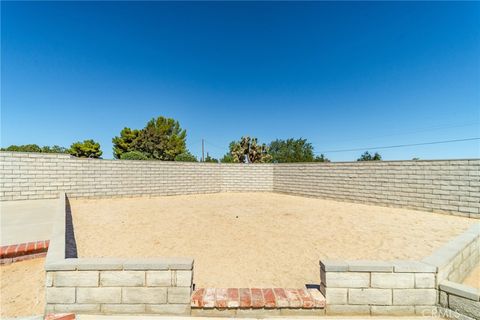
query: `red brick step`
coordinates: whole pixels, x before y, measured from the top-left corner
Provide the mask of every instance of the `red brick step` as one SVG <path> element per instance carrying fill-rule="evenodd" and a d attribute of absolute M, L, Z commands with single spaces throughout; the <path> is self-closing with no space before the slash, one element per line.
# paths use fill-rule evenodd
<path fill-rule="evenodd" d="M 325 298 L 319 290 L 315 289 L 307 289 L 261 288 L 201 288 L 194 291 L 191 298 L 191 307 L 196 308 L 209 309 L 207 308 L 228 309 L 250 308 L 255 309 L 266 308 L 264 309 L 283 308 L 314 309 L 325 308 L 326 302 Z"/>

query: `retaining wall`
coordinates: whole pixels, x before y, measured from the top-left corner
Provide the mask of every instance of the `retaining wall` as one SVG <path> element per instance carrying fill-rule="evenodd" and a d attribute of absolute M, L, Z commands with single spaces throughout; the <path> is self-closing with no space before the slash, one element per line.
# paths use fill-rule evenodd
<path fill-rule="evenodd" d="M 0 200 L 16 200 L 54 198 L 60 190 L 66 192 L 72 197 L 103 197 L 165 195 L 243 191 L 267 191 L 348 201 L 426 210 L 480 218 L 480 160 L 394 161 L 331 163 L 259 164 L 226 164 L 85 159 L 81 159 L 62 154 L 0 152 Z"/>
<path fill-rule="evenodd" d="M 454 214 L 480 218 L 480 159 L 472 160 L 405 161 L 380 161 L 337 163 L 310 163 L 276 164 L 274 168 L 274 191 L 284 193 L 348 201 L 401 207 Z"/>
<path fill-rule="evenodd" d="M 243 191 L 271 191 L 273 187 L 273 168 L 271 164 L 258 164 L 250 165 L 154 161 L 109 160 L 76 158 L 63 154 L 49 154 L 0 152 L 0 200 L 17 200 L 55 198 L 60 191 L 68 193 L 70 197 L 103 197 L 126 196 L 165 195 Z"/>
<path fill-rule="evenodd" d="M 325 287 L 327 303 L 326 315 L 403 315 L 422 314 L 426 309 L 429 313 L 436 309 L 437 300 L 436 279 L 436 268 L 420 262 L 412 261 L 397 261 L 393 262 L 381 261 L 321 261 L 321 280 Z"/>
<path fill-rule="evenodd" d="M 45 264 L 46 276 L 46 313 L 61 313 L 66 312 L 104 314 L 190 314 L 190 297 L 192 292 L 193 274 L 193 259 L 180 257 L 166 258 L 134 258 L 130 259 L 108 258 L 76 258 L 73 234 L 69 229 L 67 205 L 65 200 L 66 196 L 63 192 L 59 197 L 58 205 L 54 220 L 52 236 Z"/>

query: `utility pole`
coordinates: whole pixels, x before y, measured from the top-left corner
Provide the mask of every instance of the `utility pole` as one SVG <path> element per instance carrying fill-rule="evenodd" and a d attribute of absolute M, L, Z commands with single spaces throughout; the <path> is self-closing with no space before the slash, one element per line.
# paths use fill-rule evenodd
<path fill-rule="evenodd" d="M 202 137 L 202 162 L 206 161 L 205 160 L 204 153 L 204 140 Z"/>

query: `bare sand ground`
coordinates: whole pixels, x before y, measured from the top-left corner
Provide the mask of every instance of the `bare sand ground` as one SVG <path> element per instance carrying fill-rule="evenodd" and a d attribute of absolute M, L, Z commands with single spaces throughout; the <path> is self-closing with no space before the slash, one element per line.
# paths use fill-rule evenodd
<path fill-rule="evenodd" d="M 419 211 L 357 204 L 270 193 L 218 193 L 214 194 L 145 198 L 87 199 L 71 200 L 72 211 L 79 256 L 84 257 L 150 257 L 173 256 L 193 257 L 195 261 L 194 281 L 198 287 L 210 286 L 215 287 L 302 287 L 307 283 L 319 283 L 319 260 L 327 258 L 334 259 L 421 259 L 430 254 L 450 239 L 466 229 L 477 220 Z"/>
<path fill-rule="evenodd" d="M 19 316 L 41 315 L 44 311 L 45 301 L 45 273 L 44 268 L 45 258 L 38 258 L 0 266 L 0 318 Z"/>
<path fill-rule="evenodd" d="M 464 280 L 463 283 L 464 284 L 471 287 L 478 288 L 480 289 L 480 264 L 478 264 L 469 274 Z"/>

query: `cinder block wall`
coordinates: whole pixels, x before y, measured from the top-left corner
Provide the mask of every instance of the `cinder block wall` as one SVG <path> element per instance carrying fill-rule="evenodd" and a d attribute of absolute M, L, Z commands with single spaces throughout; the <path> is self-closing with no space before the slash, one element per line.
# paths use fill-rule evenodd
<path fill-rule="evenodd" d="M 73 158 L 68 155 L 53 154 L 0 152 L 0 200 L 15 200 L 55 198 L 59 191 L 65 191 L 71 197 L 100 197 L 205 193 L 244 191 L 269 191 L 347 201 L 402 207 L 461 215 L 480 218 L 480 160 L 404 161 L 357 162 L 341 163 L 249 164 L 226 164 L 106 160 Z"/>
<path fill-rule="evenodd" d="M 437 302 L 436 277 L 436 267 L 414 261 L 398 261 L 394 262 L 372 261 L 321 261 L 321 280 L 325 287 L 327 303 L 327 315 L 410 315 L 415 314 L 422 315 L 426 313 L 430 314 L 436 307 Z"/>
<path fill-rule="evenodd" d="M 0 200 L 18 200 L 56 198 L 59 191 L 64 191 L 71 197 L 101 197 L 124 196 L 188 194 L 199 193 L 212 193 L 224 191 L 273 191 L 273 166 L 269 164 L 260 164 L 250 165 L 151 161 L 125 161 L 115 160 L 81 159 L 62 154 L 16 153 L 8 152 L 0 152 Z"/>
<path fill-rule="evenodd" d="M 407 161 L 386 161 L 335 163 L 310 163 L 276 164 L 274 168 L 274 191 L 284 193 L 356 202 L 402 207 L 422 210 L 449 213 L 480 218 L 480 159 L 470 160 Z"/>

